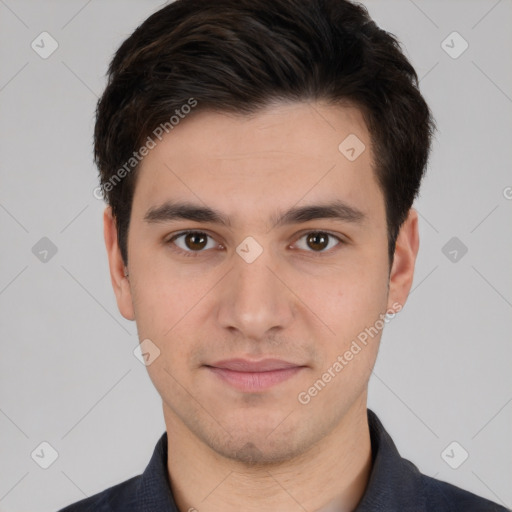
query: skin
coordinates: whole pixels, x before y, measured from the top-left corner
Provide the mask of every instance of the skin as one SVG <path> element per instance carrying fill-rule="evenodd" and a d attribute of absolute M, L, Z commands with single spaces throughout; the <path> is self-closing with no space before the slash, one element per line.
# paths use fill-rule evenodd
<path fill-rule="evenodd" d="M 143 159 L 135 191 L 128 238 L 128 267 L 123 266 L 110 207 L 104 213 L 104 231 L 112 282 L 121 315 L 136 322 L 140 340 L 149 339 L 160 349 L 160 355 L 146 368 L 161 397 L 169 443 L 168 466 L 173 494 L 181 511 L 274 511 L 353 510 L 363 495 L 371 469 L 371 447 L 366 408 L 368 382 L 377 356 L 381 330 L 305 405 L 296 397 L 311 387 L 350 346 L 353 340 L 388 310 L 404 305 L 410 289 L 419 242 L 416 210 L 411 210 L 399 233 L 392 267 L 388 259 L 384 197 L 374 175 L 370 137 L 362 116 L 357 108 L 316 103 L 278 103 L 251 116 L 199 111 L 182 121 Z M 219 360 L 237 358 L 260 360 L 271 356 L 305 366 L 291 378 L 262 392 L 246 392 L 233 388 L 204 366 Z M 272 228 L 271 217 L 292 207 L 324 203 L 338 198 L 365 214 L 361 222 L 324 218 Z M 181 219 L 151 223 L 144 220 L 147 210 L 170 200 L 189 201 L 221 211 L 231 222 L 230 226 Z M 367 149 L 352 163 L 337 148 L 350 133 L 365 143 Z M 249 235 L 264 249 L 252 264 L 240 257 L 235 248 Z M 170 237 L 190 228 L 211 236 L 202 251 L 184 237 L 171 241 Z M 308 242 L 308 234 L 320 231 L 335 235 L 323 247 Z"/>

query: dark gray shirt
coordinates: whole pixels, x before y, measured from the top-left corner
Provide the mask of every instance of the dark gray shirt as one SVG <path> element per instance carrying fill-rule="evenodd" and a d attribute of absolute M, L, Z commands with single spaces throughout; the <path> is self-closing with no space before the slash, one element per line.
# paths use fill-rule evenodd
<path fill-rule="evenodd" d="M 507 512 L 506 508 L 455 486 L 421 474 L 414 464 L 401 457 L 391 438 L 374 412 L 368 409 L 368 418 L 371 438 L 372 458 L 372 468 L 369 481 L 363 497 L 354 512 Z M 151 460 L 143 473 L 95 495 L 68 506 L 58 512 L 179 512 L 172 495 L 167 472 L 167 435 L 165 432 L 157 443 Z"/>

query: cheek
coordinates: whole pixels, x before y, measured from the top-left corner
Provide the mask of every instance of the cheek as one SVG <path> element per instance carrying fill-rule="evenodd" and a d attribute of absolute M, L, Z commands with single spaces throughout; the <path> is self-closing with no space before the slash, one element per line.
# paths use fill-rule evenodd
<path fill-rule="evenodd" d="M 317 304 L 317 308 L 321 313 L 325 322 L 333 332 L 328 332 L 317 340 L 323 347 L 319 370 L 325 371 L 330 368 L 338 375 L 334 389 L 342 389 L 338 386 L 357 387 L 357 383 L 365 383 L 370 374 L 376 359 L 383 326 L 382 315 L 386 312 L 387 302 L 387 285 L 385 277 L 380 272 L 369 273 L 368 268 L 362 273 L 351 273 L 338 283 L 332 287 L 334 291 L 324 294 L 323 305 Z M 331 366 L 337 362 L 339 355 L 343 358 L 337 365 L 337 370 L 344 369 L 338 373 Z"/>
<path fill-rule="evenodd" d="M 207 278 L 199 273 L 191 271 L 192 266 L 179 267 L 170 263 L 163 253 L 159 253 L 156 258 L 154 251 L 132 251 L 131 264 L 133 269 L 132 296 L 137 324 L 140 336 L 164 338 L 172 332 L 177 324 L 192 310 L 197 306 L 211 287 Z"/>
<path fill-rule="evenodd" d="M 387 285 L 386 276 L 375 267 L 368 266 L 363 273 L 349 273 L 332 286 L 330 293 L 324 290 L 321 301 L 316 295 L 316 307 L 325 322 L 333 332 L 317 337 L 317 343 L 322 346 L 320 358 L 314 375 L 305 391 L 310 396 L 309 389 L 313 394 L 326 387 L 326 392 L 322 391 L 322 398 L 316 401 L 316 407 L 321 408 L 327 402 L 338 402 L 343 399 L 348 403 L 362 392 L 367 383 L 376 360 L 380 340 L 385 323 L 383 319 L 387 306 Z"/>
<path fill-rule="evenodd" d="M 131 261 L 134 265 L 139 264 L 138 271 L 133 273 L 138 277 L 131 288 L 139 340 L 150 339 L 160 350 L 160 357 L 146 369 L 158 390 L 162 384 L 166 389 L 176 380 L 184 383 L 188 380 L 188 373 L 198 365 L 197 348 L 210 332 L 206 326 L 210 309 L 215 283 L 218 279 L 212 274 L 207 276 L 191 272 L 192 266 L 184 271 L 166 264 L 158 264 L 153 260 L 152 265 L 144 265 L 142 257 L 137 261 Z"/>
<path fill-rule="evenodd" d="M 308 302 L 336 332 L 340 337 L 345 338 L 347 334 L 353 334 L 353 329 L 360 329 L 366 327 L 369 322 L 373 324 L 380 314 L 386 310 L 388 290 L 387 267 L 370 262 L 361 261 L 358 262 L 332 273 L 331 277 L 320 280 L 313 280 L 304 286 L 305 291 Z"/>

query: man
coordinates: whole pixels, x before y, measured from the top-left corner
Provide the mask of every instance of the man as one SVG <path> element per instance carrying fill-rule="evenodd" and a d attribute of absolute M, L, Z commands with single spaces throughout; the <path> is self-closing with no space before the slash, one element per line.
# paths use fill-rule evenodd
<path fill-rule="evenodd" d="M 417 213 L 412 207 L 427 163 L 434 123 L 428 107 L 417 89 L 417 76 L 394 38 L 373 24 L 364 8 L 344 0 L 178 0 L 152 15 L 121 46 L 110 65 L 108 85 L 98 106 L 95 140 L 95 155 L 106 200 L 104 231 L 113 287 L 122 316 L 136 321 L 143 355 L 151 378 L 162 399 L 166 428 L 144 473 L 62 510 L 71 511 L 340 511 L 497 511 L 506 509 L 459 488 L 420 474 L 413 464 L 401 458 L 379 419 L 367 407 L 367 389 L 384 325 L 402 309 L 411 286 L 419 243 Z"/>

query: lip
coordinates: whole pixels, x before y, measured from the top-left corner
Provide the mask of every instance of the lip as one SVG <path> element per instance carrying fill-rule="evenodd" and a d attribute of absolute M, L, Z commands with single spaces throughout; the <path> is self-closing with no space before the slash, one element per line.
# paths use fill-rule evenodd
<path fill-rule="evenodd" d="M 258 361 L 254 361 L 243 359 L 232 359 L 215 362 L 211 365 L 206 365 L 206 368 L 226 383 L 239 390 L 245 392 L 256 392 L 263 391 L 279 384 L 289 379 L 306 367 L 278 359 L 266 359 Z"/>
<path fill-rule="evenodd" d="M 264 372 L 287 369 L 302 366 L 284 360 L 269 358 L 257 361 L 253 361 L 246 359 L 237 358 L 233 359 L 218 361 L 208 366 L 216 368 L 225 369 L 238 372 Z"/>

